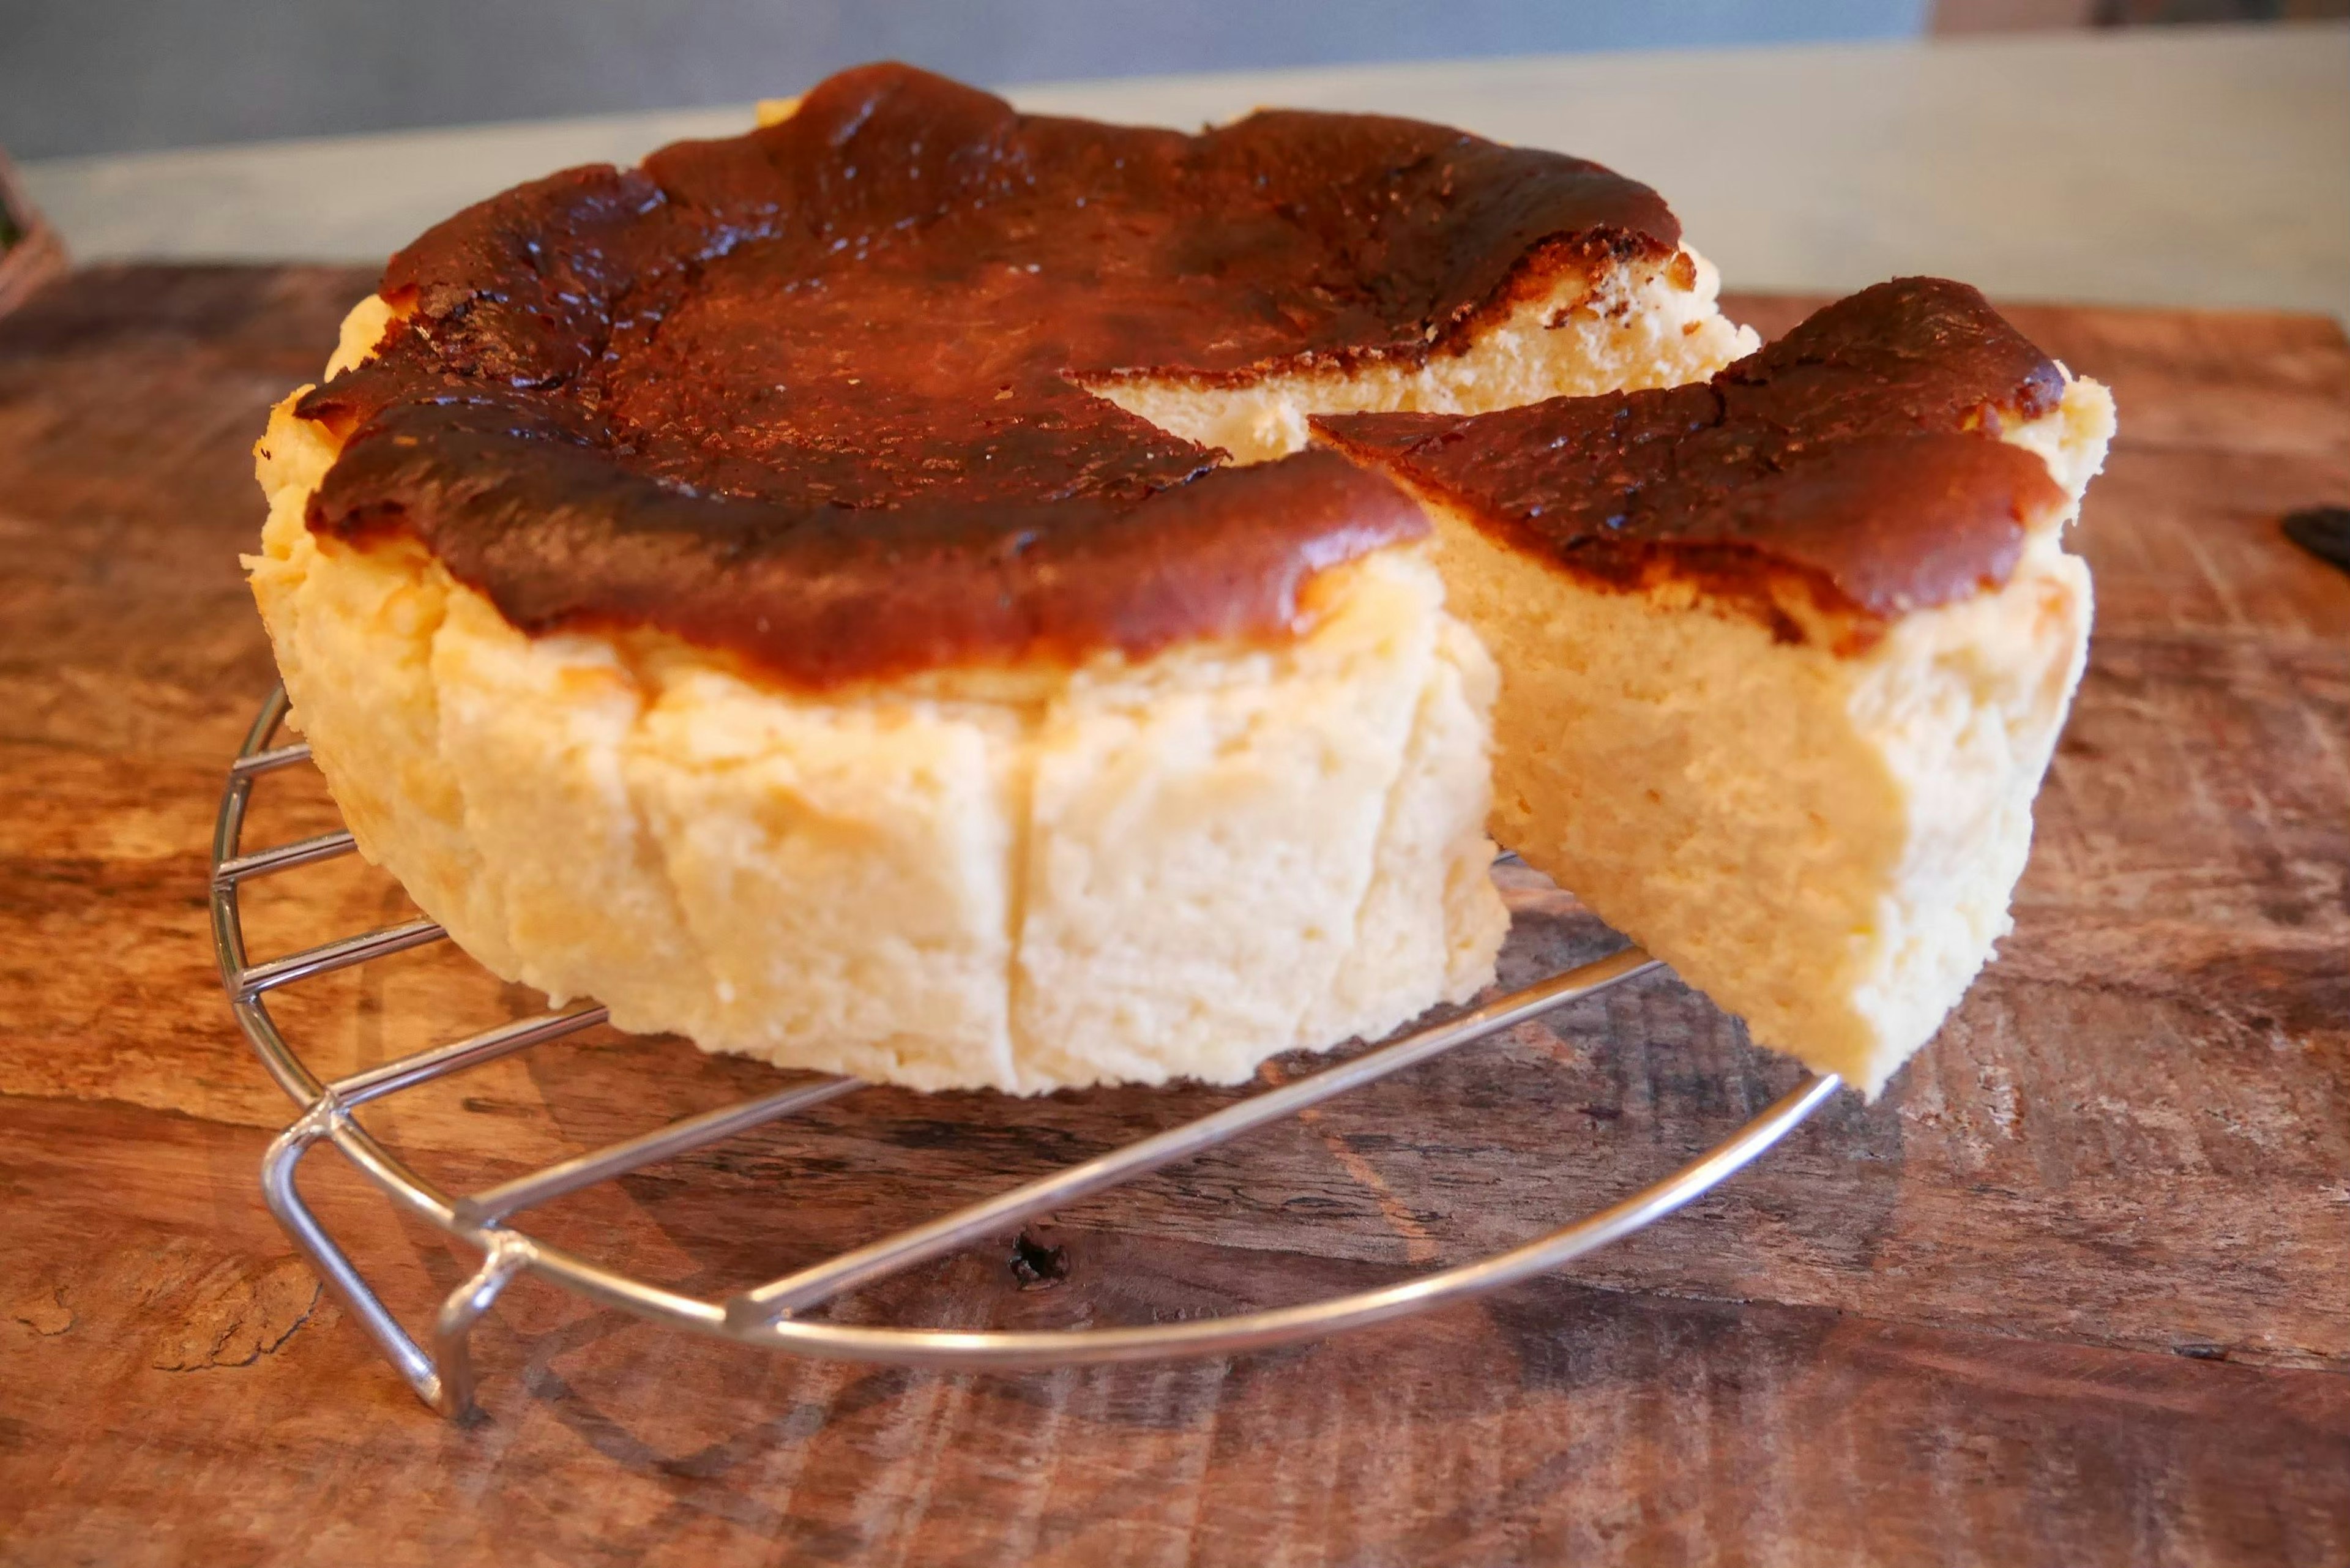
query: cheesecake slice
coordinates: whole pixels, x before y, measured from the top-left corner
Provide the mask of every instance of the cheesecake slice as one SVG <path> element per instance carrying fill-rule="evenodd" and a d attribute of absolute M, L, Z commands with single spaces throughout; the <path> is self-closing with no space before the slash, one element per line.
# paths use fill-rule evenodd
<path fill-rule="evenodd" d="M 2062 540 L 2115 428 L 2110 395 L 2048 358 L 1964 285 L 1904 278 L 1846 298 L 1709 379 L 1668 389 L 1547 400 L 1484 415 L 1349 414 L 1315 419 L 1315 438 L 1412 490 L 1434 518 L 1451 607 L 1478 631 L 1498 662 L 1492 834 L 1748 1023 L 1753 1038 L 1874 1094 L 1935 1031 L 2010 928 L 2009 899 L 2028 856 L 2033 803 L 2084 665 L 2092 611 L 2089 572 Z"/>

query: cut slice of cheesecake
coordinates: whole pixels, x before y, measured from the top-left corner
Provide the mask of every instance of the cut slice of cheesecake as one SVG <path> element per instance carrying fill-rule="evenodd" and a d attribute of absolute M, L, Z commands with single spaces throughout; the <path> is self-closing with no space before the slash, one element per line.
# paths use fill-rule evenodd
<path fill-rule="evenodd" d="M 2084 664 L 2092 608 L 2088 570 L 2061 542 L 2115 428 L 2109 394 L 2050 360 L 1964 285 L 1905 278 L 1845 299 L 1708 380 L 1665 389 L 1564 399 L 1476 416 L 1350 413 L 1315 420 L 1315 437 L 1408 485 L 1435 517 L 1451 605 L 1479 631 L 1500 665 L 1492 833 L 1749 1024 L 1753 1037 L 1875 1095 L 1955 1005 L 2009 926 L 2008 901 L 2029 852 L 2032 805 Z"/>

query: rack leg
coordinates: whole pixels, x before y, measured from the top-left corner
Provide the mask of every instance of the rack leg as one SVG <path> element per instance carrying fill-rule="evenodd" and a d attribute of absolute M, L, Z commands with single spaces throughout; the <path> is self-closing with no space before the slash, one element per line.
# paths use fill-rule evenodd
<path fill-rule="evenodd" d="M 453 1419 L 465 1420 L 475 1415 L 469 1336 L 473 1328 L 529 1259 L 529 1243 L 508 1232 L 493 1232 L 480 1269 L 447 1296 L 437 1316 L 433 1348 L 440 1371 L 437 1410 Z"/>
<path fill-rule="evenodd" d="M 296 1177 L 302 1158 L 317 1140 L 331 1136 L 345 1112 L 331 1100 L 321 1100 L 273 1142 L 262 1161 L 262 1187 L 268 1208 L 322 1278 L 357 1318 L 425 1405 L 445 1414 L 442 1377 L 433 1362 L 399 1324 L 310 1211 L 296 1190 Z"/>

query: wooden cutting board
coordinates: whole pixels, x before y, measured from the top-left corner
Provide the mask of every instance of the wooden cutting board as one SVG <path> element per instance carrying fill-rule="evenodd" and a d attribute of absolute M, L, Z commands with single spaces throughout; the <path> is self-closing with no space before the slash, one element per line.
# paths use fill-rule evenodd
<path fill-rule="evenodd" d="M 2350 500 L 2350 344 L 2323 318 L 2054 308 L 2013 312 L 2043 345 L 2116 388 L 2124 432 L 2080 531 L 2100 598 L 2093 663 L 2045 794 L 2012 939 L 1939 1039 L 1873 1106 L 1845 1096 L 1716 1197 L 1566 1273 L 1420 1320 L 1240 1359 L 1009 1376 L 941 1376 L 810 1363 L 673 1334 L 520 1282 L 476 1338 L 487 1423 L 461 1428 L 426 1413 L 296 1259 L 259 1204 L 255 1162 L 288 1111 L 232 1027 L 207 950 L 204 849 L 225 759 L 274 676 L 234 557 L 260 520 L 246 453 L 269 400 L 315 370 L 365 275 L 327 268 L 138 268 L 79 273 L 0 324 L 0 1547 L 8 1563 L 958 1562 L 1417 1563 L 1545 1560 L 2339 1563 L 2350 1559 L 2350 580 L 2280 537 L 2281 513 Z M 1369 1284 L 1521 1239 L 1659 1174 L 1720 1137 L 1797 1075 L 1663 976 L 1621 990 L 1057 1218 L 1067 1278 L 1023 1292 L 1003 1246 L 965 1254 L 840 1308 L 863 1321 L 1061 1324 L 1195 1314 Z M 1005 1100 L 873 1091 L 548 1210 L 547 1233 L 649 1276 L 712 1295 L 1221 1102 L 1225 1092 L 1178 1088 Z M 587 1036 L 384 1105 L 369 1124 L 426 1172 L 461 1189 L 756 1090 L 772 1075 L 671 1043 Z M 439 950 L 298 988 L 279 1014 L 323 1072 L 377 1063 L 535 1003 Z M 306 1180 L 321 1214 L 413 1322 L 473 1264 L 321 1155 Z M 251 898 L 260 957 L 400 916 L 398 889 L 348 861 L 277 879 Z M 1532 898 L 1507 958 L 1513 974 L 1602 950 L 1610 939 L 1565 897 Z M 333 825 L 317 785 L 289 774 L 265 787 L 255 845 Z M 1804 302 L 1752 298 L 1734 310 L 1773 330 Z"/>

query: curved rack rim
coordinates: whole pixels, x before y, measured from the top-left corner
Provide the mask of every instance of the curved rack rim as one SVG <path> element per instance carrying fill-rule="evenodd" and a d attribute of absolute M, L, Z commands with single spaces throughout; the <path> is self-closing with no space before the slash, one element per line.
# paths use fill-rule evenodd
<path fill-rule="evenodd" d="M 428 1403 L 453 1417 L 472 1407 L 463 1334 L 513 1275 L 525 1271 L 605 1305 L 696 1332 L 825 1358 L 940 1368 L 1028 1368 L 1243 1352 L 1366 1326 L 1488 1293 L 1582 1257 L 1685 1206 L 1752 1162 L 1814 1113 L 1841 1085 L 1835 1075 L 1810 1075 L 1720 1145 L 1632 1195 L 1555 1231 L 1488 1257 L 1381 1287 L 1295 1305 L 1182 1322 L 1117 1328 L 1019 1331 L 871 1327 L 743 1310 L 747 1293 L 720 1303 L 639 1281 L 509 1226 L 502 1214 L 474 1222 L 469 1199 L 453 1199 L 388 1150 L 353 1118 L 359 1101 L 403 1085 L 394 1064 L 360 1076 L 384 1082 L 345 1100 L 307 1066 L 273 1019 L 255 975 L 272 969 L 248 963 L 238 901 L 240 881 L 334 854 L 240 853 L 244 817 L 255 779 L 308 758 L 307 744 L 272 745 L 289 708 L 282 685 L 265 702 L 231 767 L 214 831 L 212 910 L 216 956 L 234 1015 L 273 1078 L 304 1113 L 273 1147 L 263 1183 L 275 1212 Z M 438 1364 L 411 1341 L 293 1192 L 293 1168 L 308 1146 L 329 1141 L 378 1187 L 419 1218 L 484 1250 L 484 1266 L 442 1309 Z M 1411 1056 L 1414 1062 L 1659 966 L 1633 950 L 1555 977 L 1475 1011 L 1507 1017 Z M 601 1008 L 565 1017 L 521 1022 L 424 1054 L 463 1056 L 465 1066 L 601 1021 Z M 1269 1116 L 1126 1174 L 1133 1175 L 1223 1142 Z M 920 1230 L 939 1228 L 1002 1201 L 1001 1196 Z"/>

